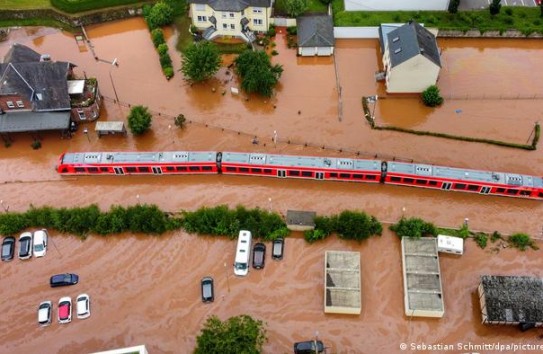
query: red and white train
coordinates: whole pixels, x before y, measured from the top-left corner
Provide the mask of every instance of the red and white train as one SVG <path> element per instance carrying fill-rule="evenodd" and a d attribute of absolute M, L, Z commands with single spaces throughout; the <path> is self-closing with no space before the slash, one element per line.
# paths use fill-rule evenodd
<path fill-rule="evenodd" d="M 95 152 L 65 153 L 60 156 L 56 170 L 63 175 L 118 175 L 137 174 L 141 175 L 208 174 L 243 175 L 356 182 L 377 183 L 464 192 L 539 200 L 543 200 L 543 177 L 508 173 L 456 168 L 423 164 L 365 159 L 280 155 L 259 153 L 225 152 L 206 151 L 202 152 L 175 151 L 165 152 Z"/>

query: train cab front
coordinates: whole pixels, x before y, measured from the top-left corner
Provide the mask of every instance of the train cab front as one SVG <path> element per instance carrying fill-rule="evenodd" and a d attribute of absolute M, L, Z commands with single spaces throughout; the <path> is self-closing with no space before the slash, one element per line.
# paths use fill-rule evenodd
<path fill-rule="evenodd" d="M 59 158 L 56 165 L 55 164 L 55 169 L 58 173 L 63 174 L 68 172 L 68 169 L 64 166 L 63 162 L 65 154 L 66 153 L 62 153 Z"/>

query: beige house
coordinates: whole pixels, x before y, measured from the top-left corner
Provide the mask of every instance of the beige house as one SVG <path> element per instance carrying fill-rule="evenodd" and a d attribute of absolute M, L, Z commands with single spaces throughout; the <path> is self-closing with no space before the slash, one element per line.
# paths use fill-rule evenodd
<path fill-rule="evenodd" d="M 383 54 L 383 64 L 385 73 L 386 89 L 387 93 L 418 93 L 423 91 L 430 86 L 436 84 L 441 67 L 440 56 L 436 38 L 431 32 L 414 21 L 410 22 L 387 33 L 380 32 L 381 42 Z"/>
<path fill-rule="evenodd" d="M 239 37 L 251 43 L 255 39 L 254 32 L 267 32 L 269 28 L 272 11 L 272 0 L 189 0 L 189 15 L 192 20 L 192 24 L 202 31 L 204 39 L 212 39 L 218 36 L 230 36 Z"/>

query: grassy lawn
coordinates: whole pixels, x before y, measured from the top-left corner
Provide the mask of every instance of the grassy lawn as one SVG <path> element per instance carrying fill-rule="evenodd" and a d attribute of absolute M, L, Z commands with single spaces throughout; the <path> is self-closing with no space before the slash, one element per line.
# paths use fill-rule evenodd
<path fill-rule="evenodd" d="M 0 0 L 0 8 L 3 9 L 13 10 L 18 9 L 27 9 L 48 8 L 52 8 L 50 0 Z"/>
<path fill-rule="evenodd" d="M 308 0 L 308 8 L 305 12 L 304 14 L 317 13 L 326 13 L 327 11 L 327 5 L 323 4 L 320 0 Z M 276 0 L 274 7 L 275 13 L 277 15 L 287 16 L 287 13 L 285 4 L 285 0 Z"/>
<path fill-rule="evenodd" d="M 543 20 L 540 16 L 540 9 L 537 7 L 533 8 L 525 7 L 502 7 L 500 14 L 492 17 L 487 9 L 479 10 L 463 11 L 453 15 L 445 11 L 411 11 L 389 12 L 350 12 L 344 11 L 343 4 L 343 0 L 334 0 L 333 5 L 335 26 L 377 26 L 383 23 L 403 23 L 413 19 L 420 23 L 424 23 L 428 27 L 435 27 L 445 30 L 458 30 L 465 31 L 476 28 L 483 32 L 496 30 L 497 31 L 503 32 L 509 29 L 517 29 L 525 34 L 529 34 L 536 31 L 543 32 L 542 24 Z"/>

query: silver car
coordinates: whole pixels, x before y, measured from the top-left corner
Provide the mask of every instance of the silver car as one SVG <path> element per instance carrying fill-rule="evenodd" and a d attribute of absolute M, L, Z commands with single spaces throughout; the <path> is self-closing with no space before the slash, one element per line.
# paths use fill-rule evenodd
<path fill-rule="evenodd" d="M 85 294 L 81 294 L 79 295 L 78 295 L 76 300 L 77 306 L 77 318 L 80 319 L 84 319 L 90 317 L 90 299 L 89 295 Z"/>
<path fill-rule="evenodd" d="M 47 326 L 51 324 L 52 312 L 52 301 L 45 301 L 41 303 L 40 304 L 38 308 L 38 322 L 40 326 Z"/>

